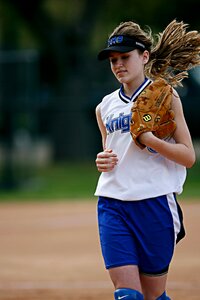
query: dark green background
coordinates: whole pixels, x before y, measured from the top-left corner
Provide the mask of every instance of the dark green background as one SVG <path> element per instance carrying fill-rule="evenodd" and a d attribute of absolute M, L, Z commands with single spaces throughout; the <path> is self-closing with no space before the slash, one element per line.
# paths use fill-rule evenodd
<path fill-rule="evenodd" d="M 101 149 L 101 139 L 95 118 L 95 107 L 101 100 L 103 96 L 117 88 L 118 84 L 111 74 L 108 62 L 98 62 L 96 57 L 99 50 L 104 46 L 108 36 L 116 25 L 123 21 L 132 20 L 138 22 L 144 29 L 146 25 L 151 27 L 155 35 L 161 31 L 174 19 L 188 23 L 190 30 L 200 30 L 200 21 L 198 9 L 198 1 L 160 0 L 147 1 L 131 0 L 124 1 L 114 0 L 105 1 L 83 0 L 0 0 L 0 195 L 2 199 L 9 198 L 27 199 L 32 198 L 50 198 L 91 197 L 98 175 L 94 162 L 96 155 Z M 179 92 L 183 103 L 186 119 L 194 141 L 199 141 L 200 89 L 200 68 L 196 71 L 191 71 L 189 79 L 184 80 L 184 86 Z M 22 164 L 14 158 L 17 148 L 27 144 L 33 149 L 35 145 L 44 141 L 49 145 L 52 154 L 49 161 L 41 166 L 29 162 L 32 152 L 24 160 Z M 188 182 L 184 193 L 198 197 L 199 163 L 194 168 L 189 171 Z"/>

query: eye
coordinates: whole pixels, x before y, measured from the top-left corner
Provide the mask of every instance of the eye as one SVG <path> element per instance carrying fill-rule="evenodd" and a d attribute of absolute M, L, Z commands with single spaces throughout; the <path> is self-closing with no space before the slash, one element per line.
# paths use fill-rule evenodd
<path fill-rule="evenodd" d="M 115 64 L 117 62 L 117 58 L 110 58 L 110 63 Z"/>
<path fill-rule="evenodd" d="M 123 60 L 127 60 L 128 59 L 130 55 L 126 54 L 125 54 L 121 56 L 122 61 Z"/>

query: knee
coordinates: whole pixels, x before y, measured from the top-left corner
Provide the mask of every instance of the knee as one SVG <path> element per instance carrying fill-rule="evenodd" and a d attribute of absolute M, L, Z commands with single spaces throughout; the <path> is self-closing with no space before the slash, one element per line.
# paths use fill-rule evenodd
<path fill-rule="evenodd" d="M 120 288 L 122 289 L 117 289 L 114 293 L 115 300 L 144 300 L 143 296 L 139 291 L 127 288 Z"/>

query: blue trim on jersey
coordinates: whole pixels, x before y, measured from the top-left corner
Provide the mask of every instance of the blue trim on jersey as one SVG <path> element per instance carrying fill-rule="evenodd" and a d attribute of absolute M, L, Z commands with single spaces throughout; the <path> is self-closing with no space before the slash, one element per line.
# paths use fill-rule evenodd
<path fill-rule="evenodd" d="M 146 78 L 145 78 L 144 82 L 141 84 L 133 94 L 131 97 L 128 97 L 128 96 L 124 94 L 124 89 L 123 85 L 120 87 L 119 94 L 120 99 L 124 101 L 125 103 L 134 102 L 139 94 L 144 90 L 144 88 L 152 82 L 150 79 Z"/>
<path fill-rule="evenodd" d="M 137 265 L 141 273 L 152 276 L 158 276 L 167 273 L 169 265 L 171 261 L 174 250 L 175 242 L 175 231 L 172 213 L 169 205 L 167 196 L 163 195 L 155 198 L 138 201 L 124 201 L 103 197 L 99 197 L 98 206 L 98 220 L 100 239 L 102 252 L 105 263 L 106 269 L 126 265 Z M 173 198 L 176 204 L 175 197 Z M 178 215 L 179 217 L 179 212 L 177 208 Z"/>

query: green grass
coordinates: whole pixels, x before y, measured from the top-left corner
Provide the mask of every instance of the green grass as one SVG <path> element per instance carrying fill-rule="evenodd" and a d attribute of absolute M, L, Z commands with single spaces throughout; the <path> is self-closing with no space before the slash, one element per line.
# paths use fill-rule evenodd
<path fill-rule="evenodd" d="M 183 193 L 178 197 L 181 199 L 183 199 L 200 200 L 200 161 L 198 161 L 192 168 L 187 170 L 187 176 L 186 181 L 184 187 Z"/>
<path fill-rule="evenodd" d="M 18 184 L 15 188 L 9 189 L 0 189 L 0 201 L 7 200 L 51 200 L 85 198 L 92 198 L 94 194 L 95 187 L 98 179 L 99 174 L 96 169 L 94 162 L 82 163 L 78 162 L 76 163 L 65 162 L 61 163 L 57 163 L 47 167 L 34 170 L 28 170 L 21 172 L 17 172 L 24 178 Z"/>
<path fill-rule="evenodd" d="M 28 201 L 32 200 L 37 201 L 55 200 L 88 199 L 93 199 L 96 185 L 99 175 L 94 162 L 69 162 L 57 163 L 47 167 L 31 169 L 19 169 L 14 172 L 17 184 L 15 188 L 8 189 L 4 188 L 0 188 L 0 201 Z M 200 199 L 200 162 L 198 162 L 190 169 L 188 169 L 188 174 L 183 193 L 178 197 L 181 199 Z"/>

